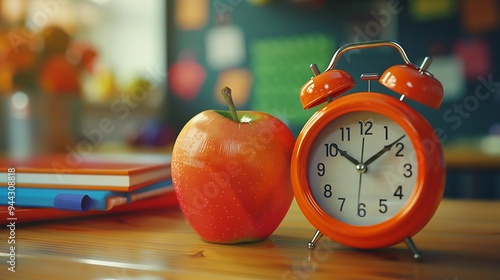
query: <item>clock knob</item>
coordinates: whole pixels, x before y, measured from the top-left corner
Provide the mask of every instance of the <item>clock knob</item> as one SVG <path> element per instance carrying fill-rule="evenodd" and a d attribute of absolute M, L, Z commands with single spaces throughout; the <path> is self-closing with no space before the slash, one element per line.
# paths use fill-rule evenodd
<path fill-rule="evenodd" d="M 346 72 L 342 70 L 328 70 L 320 74 L 315 64 L 310 67 L 315 75 L 315 76 L 302 86 L 300 93 L 300 99 L 304 109 L 308 109 L 316 106 L 326 101 L 336 97 L 354 87 L 355 83 L 353 78 Z"/>
<path fill-rule="evenodd" d="M 436 79 L 427 70 L 432 61 L 430 57 L 426 57 L 420 67 L 409 64 L 403 65 L 395 65 L 390 67 L 384 72 L 379 80 L 380 83 L 386 87 L 408 98 L 435 109 L 438 109 L 443 98 L 443 88 L 441 83 Z"/>

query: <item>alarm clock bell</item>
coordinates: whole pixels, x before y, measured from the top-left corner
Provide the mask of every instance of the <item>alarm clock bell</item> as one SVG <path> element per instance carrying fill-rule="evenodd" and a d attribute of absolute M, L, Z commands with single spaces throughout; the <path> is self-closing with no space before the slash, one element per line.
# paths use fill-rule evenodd
<path fill-rule="evenodd" d="M 419 67 L 411 63 L 402 47 L 395 41 L 375 41 L 367 43 L 354 43 L 345 45 L 338 50 L 334 55 L 327 69 L 322 73 L 320 73 L 315 63 L 309 66 L 315 76 L 302 86 L 300 93 L 300 99 L 304 109 L 309 109 L 327 101 L 329 102 L 335 98 L 346 92 L 355 86 L 354 80 L 350 74 L 343 70 L 334 69 L 341 55 L 349 50 L 367 48 L 386 46 L 392 47 L 398 50 L 406 64 L 402 65 L 394 65 L 390 67 L 380 76 L 379 83 L 391 90 L 402 95 L 401 100 L 408 98 L 435 109 L 438 109 L 443 98 L 443 88 L 440 82 L 436 79 L 427 70 L 433 60 L 429 57 L 425 57 L 422 63 Z"/>

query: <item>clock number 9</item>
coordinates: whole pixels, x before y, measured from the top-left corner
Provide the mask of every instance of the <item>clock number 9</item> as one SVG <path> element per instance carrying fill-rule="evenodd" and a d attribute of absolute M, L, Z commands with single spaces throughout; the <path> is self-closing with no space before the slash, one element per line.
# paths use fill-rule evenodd
<path fill-rule="evenodd" d="M 317 167 L 318 173 L 318 174 L 320 177 L 325 175 L 325 167 L 324 163 L 318 163 Z"/>

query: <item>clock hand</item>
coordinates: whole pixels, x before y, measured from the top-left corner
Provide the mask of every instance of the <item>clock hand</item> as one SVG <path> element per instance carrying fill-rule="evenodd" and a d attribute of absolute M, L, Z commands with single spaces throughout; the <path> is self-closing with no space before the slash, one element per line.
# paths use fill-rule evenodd
<path fill-rule="evenodd" d="M 357 165 L 361 162 L 358 161 L 347 153 L 347 152 L 339 148 L 337 144 L 337 149 L 340 154 L 348 160 L 355 165 Z"/>
<path fill-rule="evenodd" d="M 381 150 L 367 160 L 364 164 L 366 166 L 367 166 L 371 163 L 377 159 L 385 153 L 391 150 L 393 146 L 406 136 L 407 135 L 404 135 L 402 136 L 390 144 L 389 145 L 385 145 L 382 150 Z"/>
<path fill-rule="evenodd" d="M 361 194 L 362 178 L 363 173 L 367 170 L 366 169 L 363 164 L 359 164 L 358 163 L 357 168 L 360 174 L 359 175 L 358 194 L 357 201 L 358 209 L 358 217 L 359 215 L 359 211 Z M 363 161 L 364 152 L 364 148 L 365 138 L 362 138 L 361 157 L 361 161 Z M 362 166 L 363 170 L 364 171 L 360 171 L 359 166 Z"/>

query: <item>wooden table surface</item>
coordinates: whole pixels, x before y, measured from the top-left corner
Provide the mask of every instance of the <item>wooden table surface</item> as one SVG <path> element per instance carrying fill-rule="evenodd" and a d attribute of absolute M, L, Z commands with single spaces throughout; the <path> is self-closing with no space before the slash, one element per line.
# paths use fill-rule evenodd
<path fill-rule="evenodd" d="M 294 202 L 285 220 L 270 238 L 262 242 L 239 245 L 223 245 L 207 243 L 199 239 L 186 222 L 179 209 L 173 209 L 103 217 L 78 219 L 21 226 L 16 227 L 16 273 L 8 272 L 6 262 L 8 229 L 2 228 L 1 233 L 1 263 L 0 279 L 226 279 L 438 279 L 442 280 L 485 279 L 500 279 L 500 202 L 444 200 L 430 223 L 413 239 L 424 255 L 424 260 L 416 262 L 403 243 L 390 248 L 371 251 L 361 251 L 342 246 L 324 237 L 314 252 L 309 250 L 305 246 L 315 231 L 302 214 Z"/>

